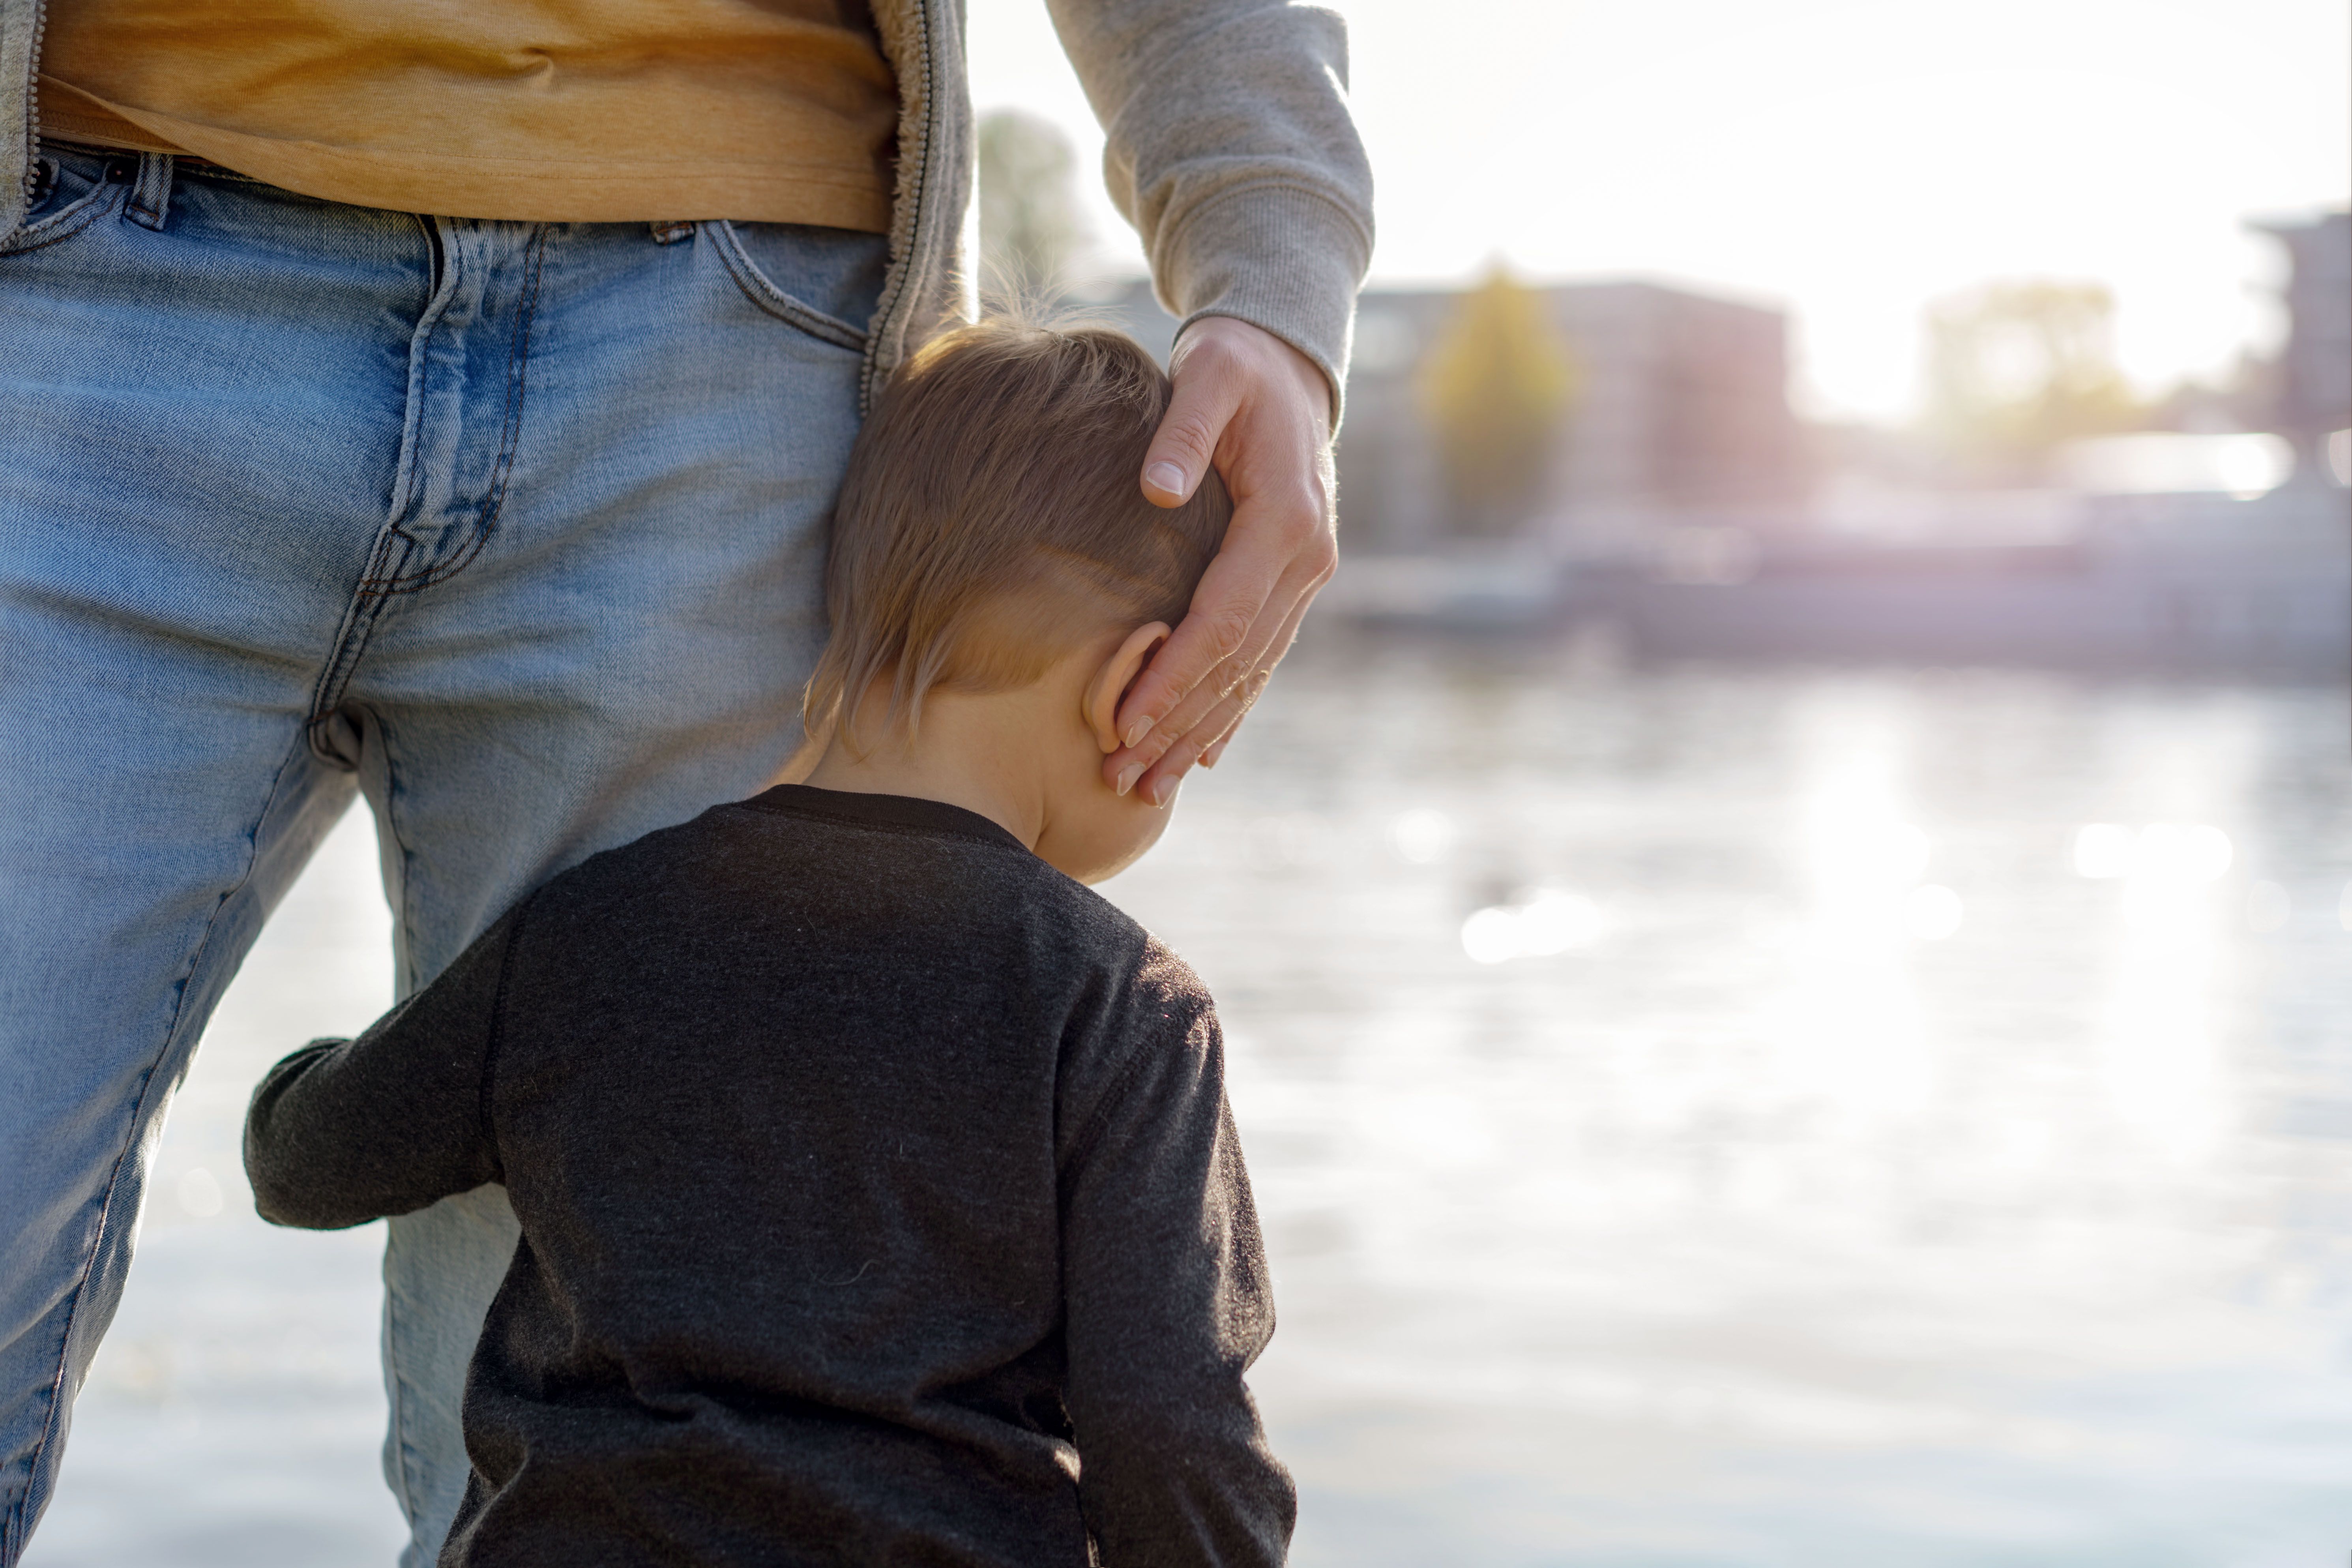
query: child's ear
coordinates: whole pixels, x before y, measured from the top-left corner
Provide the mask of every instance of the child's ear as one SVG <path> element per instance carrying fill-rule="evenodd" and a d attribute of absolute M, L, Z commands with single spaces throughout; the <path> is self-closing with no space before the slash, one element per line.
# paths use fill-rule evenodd
<path fill-rule="evenodd" d="M 1115 724 L 1118 705 L 1158 647 L 1171 636 L 1171 628 L 1164 623 L 1155 622 L 1135 629 L 1093 674 L 1083 698 L 1083 718 L 1105 755 L 1118 751 L 1121 744 Z"/>

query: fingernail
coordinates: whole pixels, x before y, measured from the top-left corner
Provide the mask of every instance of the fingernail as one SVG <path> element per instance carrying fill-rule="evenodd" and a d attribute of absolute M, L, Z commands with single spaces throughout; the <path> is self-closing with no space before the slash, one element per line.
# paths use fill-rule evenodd
<path fill-rule="evenodd" d="M 1154 808 L 1164 808 L 1177 790 L 1177 780 L 1163 777 L 1155 781 L 1149 790 L 1149 797 Z"/>
<path fill-rule="evenodd" d="M 1123 769 L 1117 776 L 1115 790 L 1118 795 L 1124 796 L 1131 790 L 1143 770 L 1144 764 L 1139 763 Z"/>
<path fill-rule="evenodd" d="M 1145 477 L 1148 482 L 1165 492 L 1181 495 L 1184 489 L 1186 476 L 1183 470 L 1172 462 L 1163 461 L 1151 465 L 1146 471 Z"/>
<path fill-rule="evenodd" d="M 1155 719 L 1149 717 L 1139 717 L 1130 725 L 1123 737 L 1123 743 L 1129 748 L 1137 746 L 1148 736 L 1156 722 Z"/>

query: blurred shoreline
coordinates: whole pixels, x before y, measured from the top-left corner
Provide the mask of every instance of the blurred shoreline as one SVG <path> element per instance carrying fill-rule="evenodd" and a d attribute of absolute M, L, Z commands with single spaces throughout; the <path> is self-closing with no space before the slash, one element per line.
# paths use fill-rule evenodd
<path fill-rule="evenodd" d="M 1998 666 L 2329 683 L 2352 677 L 2352 493 L 2315 485 L 2283 487 L 2250 500 L 2209 494 L 2047 498 L 2036 537 L 2007 538 L 1990 528 L 1944 529 L 1912 538 L 1778 532 L 1726 520 L 1645 523 L 1616 552 L 1583 557 L 1528 543 L 1456 546 L 1424 554 L 1356 554 L 1345 559 L 1327 595 L 1326 612 L 1374 627 L 1484 636 L 1575 635 L 1610 642 L 1638 658 Z"/>

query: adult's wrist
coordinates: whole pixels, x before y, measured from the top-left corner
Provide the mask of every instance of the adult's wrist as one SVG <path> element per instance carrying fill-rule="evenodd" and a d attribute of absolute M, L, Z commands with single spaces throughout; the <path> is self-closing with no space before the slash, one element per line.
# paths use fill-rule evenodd
<path fill-rule="evenodd" d="M 1205 317 L 1230 317 L 1266 331 L 1297 351 L 1321 372 L 1328 390 L 1332 428 L 1339 425 L 1357 290 L 1368 264 L 1371 237 L 1355 216 L 1319 194 L 1288 185 L 1255 186 L 1225 195 L 1195 212 L 1156 260 L 1161 295 L 1178 309 L 1186 328 Z"/>
<path fill-rule="evenodd" d="M 1323 434 L 1327 445 L 1337 424 L 1340 406 L 1340 387 L 1329 370 L 1280 333 L 1259 323 L 1220 312 L 1196 315 L 1181 325 L 1174 341 L 1178 359 L 1190 341 L 1210 336 L 1223 339 L 1222 347 L 1237 356 L 1271 363 L 1271 374 L 1287 378 L 1324 416 Z"/>

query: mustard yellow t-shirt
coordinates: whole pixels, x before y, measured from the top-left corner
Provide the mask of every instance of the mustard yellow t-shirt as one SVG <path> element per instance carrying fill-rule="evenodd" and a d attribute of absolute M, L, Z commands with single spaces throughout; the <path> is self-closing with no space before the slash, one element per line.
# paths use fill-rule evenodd
<path fill-rule="evenodd" d="M 897 88 L 858 0 L 50 0 L 38 90 L 41 132 L 48 137 L 196 155 L 295 192 L 355 205 L 457 216 L 543 221 L 652 221 L 720 217 L 887 231 Z"/>

